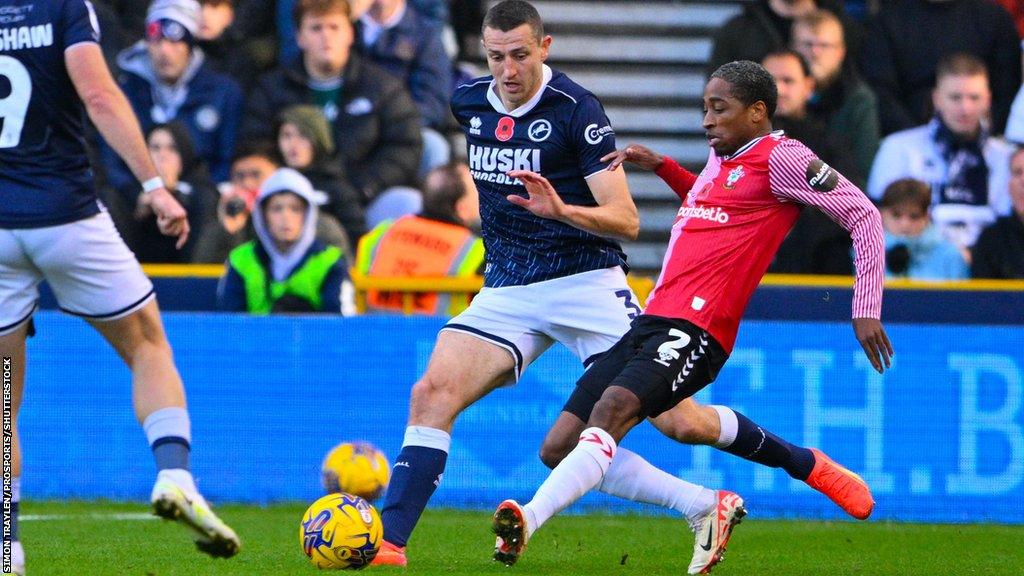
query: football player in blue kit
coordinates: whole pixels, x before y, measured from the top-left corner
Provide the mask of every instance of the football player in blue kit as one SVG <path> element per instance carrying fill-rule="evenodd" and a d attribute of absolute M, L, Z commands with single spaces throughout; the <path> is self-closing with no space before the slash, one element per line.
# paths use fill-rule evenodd
<path fill-rule="evenodd" d="M 505 0 L 493 6 L 484 17 L 482 41 L 491 75 L 458 87 L 453 95 L 452 110 L 467 138 L 469 167 L 479 192 L 483 238 L 486 247 L 485 286 L 465 311 L 449 321 L 440 331 L 425 373 L 412 387 L 408 423 L 382 511 L 385 541 L 373 563 L 406 566 L 406 544 L 445 469 L 455 418 L 466 408 L 496 388 L 518 381 L 522 371 L 556 341 L 568 347 L 587 367 L 626 333 L 641 307 L 626 280 L 626 258 L 618 241 L 636 239 L 640 222 L 622 170 L 608 170 L 609 161 L 616 156 L 614 132 L 597 97 L 545 63 L 552 42 L 535 8 L 524 0 Z M 787 443 L 726 406 L 700 406 L 690 398 L 651 421 L 663 434 L 685 443 L 710 445 L 746 459 L 806 477 L 816 463 L 811 451 Z M 658 469 L 633 452 L 619 448 L 599 489 L 608 494 L 673 509 L 684 515 L 696 533 L 715 520 L 719 496 L 728 493 L 695 486 Z M 566 432 L 584 423 L 560 416 L 541 449 L 541 459 L 552 468 L 573 448 L 577 436 Z M 573 445 L 550 440 L 571 437 Z M 502 541 L 496 541 L 496 556 L 501 556 Z"/>
<path fill-rule="evenodd" d="M 155 214 L 162 233 L 177 237 L 179 248 L 190 234 L 185 212 L 163 184 L 151 160 L 133 111 L 111 76 L 98 45 L 99 31 L 95 14 L 88 0 L 0 0 L 0 119 L 0 356 L 12 358 L 13 472 L 13 516 L 12 553 L 15 573 L 24 573 L 24 554 L 16 531 L 22 458 L 16 424 L 23 393 L 26 360 L 25 341 L 32 331 L 32 317 L 37 305 L 39 283 L 46 278 L 63 310 L 85 319 L 109 342 L 131 370 L 133 407 L 154 454 L 158 472 L 151 499 L 156 515 L 180 521 L 198 533 L 197 546 L 210 555 L 228 557 L 236 554 L 240 544 L 233 530 L 216 517 L 197 490 L 189 469 L 191 433 L 184 392 L 161 321 L 152 285 L 98 201 L 83 142 L 83 110 L 142 182 L 143 205 Z"/>

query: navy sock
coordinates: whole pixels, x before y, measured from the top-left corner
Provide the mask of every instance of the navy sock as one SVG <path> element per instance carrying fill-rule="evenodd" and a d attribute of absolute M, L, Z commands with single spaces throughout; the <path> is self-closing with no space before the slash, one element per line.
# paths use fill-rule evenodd
<path fill-rule="evenodd" d="M 812 471 L 815 459 L 813 453 L 808 449 L 794 445 L 764 429 L 740 413 L 734 411 L 738 424 L 736 437 L 732 444 L 720 449 L 745 459 L 771 467 L 781 467 L 793 478 L 805 481 Z"/>
<path fill-rule="evenodd" d="M 396 459 L 381 515 L 384 528 L 384 540 L 399 547 L 405 546 L 425 507 L 438 485 L 447 460 L 447 451 L 419 446 L 404 446 Z"/>
<path fill-rule="evenodd" d="M 19 501 L 13 501 L 11 504 L 11 533 L 10 540 L 15 542 L 19 541 L 19 523 L 18 523 L 20 503 Z"/>
<path fill-rule="evenodd" d="M 188 441 L 182 437 L 172 436 L 166 436 L 157 439 L 152 443 L 151 448 L 156 461 L 157 470 L 172 469 L 182 469 L 189 470 L 189 460 L 190 446 Z"/>

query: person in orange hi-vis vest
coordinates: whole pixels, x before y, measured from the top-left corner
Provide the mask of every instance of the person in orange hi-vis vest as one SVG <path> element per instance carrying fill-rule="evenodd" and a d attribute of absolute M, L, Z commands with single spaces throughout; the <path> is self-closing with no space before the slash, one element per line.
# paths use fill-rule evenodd
<path fill-rule="evenodd" d="M 466 277 L 478 274 L 484 262 L 484 242 L 469 227 L 480 219 L 477 193 L 470 179 L 464 177 L 469 168 L 462 164 L 442 166 L 429 173 L 425 181 L 423 196 L 424 209 L 421 213 L 382 222 L 359 240 L 356 266 L 361 274 L 373 277 Z M 470 294 L 417 293 L 413 299 L 413 312 L 417 314 L 450 316 L 458 314 L 469 305 Z M 402 292 L 374 291 L 367 292 L 367 311 L 404 311 Z"/>

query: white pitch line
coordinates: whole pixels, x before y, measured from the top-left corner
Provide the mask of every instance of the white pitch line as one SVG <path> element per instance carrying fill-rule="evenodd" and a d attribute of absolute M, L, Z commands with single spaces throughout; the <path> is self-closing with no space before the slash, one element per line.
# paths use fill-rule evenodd
<path fill-rule="evenodd" d="M 19 516 L 19 521 L 42 521 L 76 519 L 105 520 L 119 520 L 132 521 L 155 520 L 161 519 L 150 513 L 91 513 L 89 514 L 31 514 Z"/>

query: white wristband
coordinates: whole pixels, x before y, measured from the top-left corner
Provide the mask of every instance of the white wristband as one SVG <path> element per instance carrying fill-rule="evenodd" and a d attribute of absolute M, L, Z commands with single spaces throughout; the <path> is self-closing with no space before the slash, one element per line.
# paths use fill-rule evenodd
<path fill-rule="evenodd" d="M 165 187 L 164 182 L 161 177 L 158 176 L 151 178 L 142 183 L 142 189 L 144 193 L 149 193 L 154 191 Z"/>

